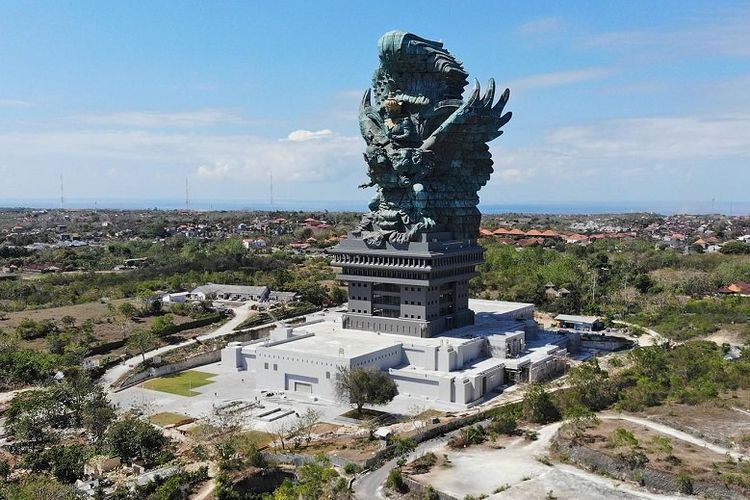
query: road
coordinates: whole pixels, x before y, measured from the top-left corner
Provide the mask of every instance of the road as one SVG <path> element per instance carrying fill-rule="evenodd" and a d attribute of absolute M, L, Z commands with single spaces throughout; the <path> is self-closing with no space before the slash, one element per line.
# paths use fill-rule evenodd
<path fill-rule="evenodd" d="M 214 331 L 180 343 L 168 345 L 145 353 L 145 358 L 149 359 L 178 348 L 196 343 L 197 340 L 203 341 L 227 335 L 233 333 L 234 329 L 249 317 L 253 311 L 250 308 L 253 303 L 249 302 L 239 306 L 231 308 L 235 316 Z M 138 355 L 128 359 L 106 371 L 101 379 L 102 383 L 108 388 L 121 377 L 130 370 L 143 361 L 143 356 Z"/>
<path fill-rule="evenodd" d="M 397 466 L 398 458 L 394 458 L 375 470 L 361 476 L 353 483 L 355 497 L 362 500 L 379 499 L 386 499 L 382 492 L 382 487 L 387 478 L 390 471 Z M 454 431 L 453 433 L 438 437 L 421 443 L 416 446 L 415 450 L 408 455 L 407 462 L 411 461 L 440 446 L 448 440 L 452 434 L 460 431 Z"/>

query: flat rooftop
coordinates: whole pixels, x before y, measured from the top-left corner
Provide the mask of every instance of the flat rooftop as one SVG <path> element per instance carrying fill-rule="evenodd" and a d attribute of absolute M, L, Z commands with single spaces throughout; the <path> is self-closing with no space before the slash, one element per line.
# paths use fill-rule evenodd
<path fill-rule="evenodd" d="M 342 328 L 342 311 L 327 311 L 311 315 L 307 318 L 318 322 L 293 328 L 294 335 L 315 334 L 311 336 L 270 346 L 266 348 L 281 351 L 304 353 L 320 356 L 339 357 L 342 349 L 344 357 L 349 358 L 360 356 L 400 344 L 422 345 L 427 346 L 443 343 L 458 345 L 468 342 L 471 338 L 512 332 L 522 329 L 522 323 L 513 319 L 513 315 L 534 307 L 533 304 L 500 301 L 478 300 L 470 299 L 469 306 L 476 314 L 476 324 L 446 332 L 434 337 L 425 338 L 389 333 L 376 333 L 368 331 Z"/>
<path fill-rule="evenodd" d="M 266 347 L 270 350 L 302 353 L 317 356 L 352 358 L 381 350 L 400 344 L 401 342 L 389 335 L 380 335 L 376 333 L 356 330 L 342 330 L 340 317 L 311 325 L 304 326 L 294 330 L 295 335 L 301 335 L 307 333 L 313 333 L 313 335 Z M 264 344 L 255 344 L 260 348 Z"/>

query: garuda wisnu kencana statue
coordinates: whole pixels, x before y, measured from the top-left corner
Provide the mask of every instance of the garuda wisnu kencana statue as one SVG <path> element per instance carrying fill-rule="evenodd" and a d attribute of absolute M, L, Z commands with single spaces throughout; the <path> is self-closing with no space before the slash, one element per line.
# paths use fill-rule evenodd
<path fill-rule="evenodd" d="M 507 88 L 495 102 L 495 82 L 490 80 L 486 91 L 482 96 L 478 82 L 466 101 L 461 98 L 469 77 L 461 63 L 446 50 L 441 42 L 428 40 L 407 32 L 393 31 L 385 34 L 379 41 L 380 65 L 373 77 L 373 87 L 365 92 L 359 111 L 360 130 L 367 145 L 365 154 L 370 182 L 359 187 L 378 187 L 356 232 L 369 246 L 378 247 L 389 241 L 395 244 L 418 240 L 420 234 L 433 231 L 448 232 L 457 240 L 476 239 L 481 217 L 478 207 L 478 190 L 487 183 L 493 170 L 493 162 L 487 143 L 501 135 L 501 128 L 511 119 L 511 113 L 503 111 L 510 95 Z"/>

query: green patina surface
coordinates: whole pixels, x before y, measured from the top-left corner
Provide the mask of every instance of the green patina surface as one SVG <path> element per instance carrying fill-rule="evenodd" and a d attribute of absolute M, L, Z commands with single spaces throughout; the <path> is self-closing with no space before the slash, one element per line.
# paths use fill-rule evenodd
<path fill-rule="evenodd" d="M 478 82 L 468 98 L 462 99 L 468 76 L 462 65 L 440 42 L 425 39 L 410 33 L 393 31 L 384 34 L 379 43 L 380 64 L 373 77 L 372 88 L 365 92 L 359 110 L 360 129 L 366 143 L 365 158 L 368 165 L 369 182 L 359 187 L 376 187 L 377 191 L 355 234 L 372 247 L 382 247 L 386 241 L 399 244 L 418 240 L 421 234 L 435 232 L 450 233 L 455 240 L 469 240 L 477 238 L 481 216 L 477 206 L 479 201 L 478 192 L 488 181 L 493 170 L 493 160 L 487 144 L 502 134 L 501 128 L 511 119 L 511 113 L 503 111 L 510 95 L 507 89 L 495 101 L 495 81 L 490 79 L 485 93 L 481 93 Z"/>

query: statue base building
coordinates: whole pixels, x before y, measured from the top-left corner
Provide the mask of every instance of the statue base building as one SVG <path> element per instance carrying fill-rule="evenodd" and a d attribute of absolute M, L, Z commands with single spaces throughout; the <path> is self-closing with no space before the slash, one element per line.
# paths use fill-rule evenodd
<path fill-rule="evenodd" d="M 471 314 L 472 324 L 452 329 L 430 337 L 400 333 L 385 333 L 352 328 L 351 321 L 358 314 L 349 312 L 350 307 L 339 311 L 325 311 L 306 316 L 306 323 L 288 327 L 281 325 L 266 338 L 248 342 L 231 342 L 222 350 L 221 363 L 225 367 L 247 372 L 259 389 L 330 401 L 336 401 L 335 382 L 339 368 L 373 368 L 385 371 L 398 385 L 400 398 L 411 398 L 446 409 L 467 407 L 495 397 L 507 387 L 516 383 L 546 380 L 564 372 L 568 362 L 568 352 L 578 350 L 580 337 L 577 331 L 563 334 L 543 331 L 533 319 L 534 304 L 470 299 L 469 304 L 476 314 Z"/>
<path fill-rule="evenodd" d="M 450 238 L 450 233 L 425 233 L 420 235 L 420 240 L 400 244 L 386 243 L 383 248 L 371 248 L 361 239 L 351 236 L 329 251 L 333 258 L 332 265 L 342 268 L 336 279 L 345 283 L 348 289 L 348 311 L 342 316 L 343 328 L 421 337 L 430 337 L 446 331 L 474 324 L 474 313 L 469 307 L 469 280 L 477 274 L 475 267 L 483 261 L 483 249 L 472 240 L 457 241 Z"/>

